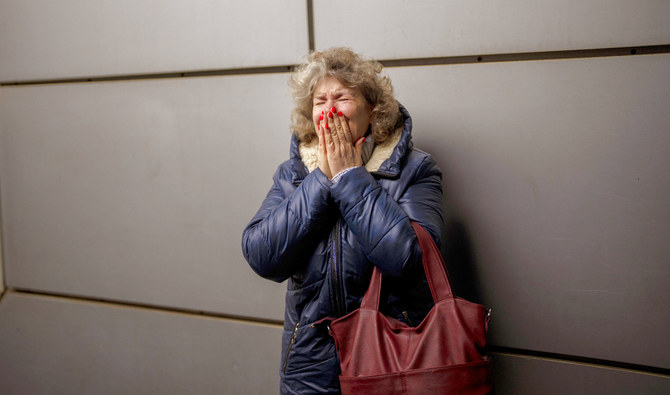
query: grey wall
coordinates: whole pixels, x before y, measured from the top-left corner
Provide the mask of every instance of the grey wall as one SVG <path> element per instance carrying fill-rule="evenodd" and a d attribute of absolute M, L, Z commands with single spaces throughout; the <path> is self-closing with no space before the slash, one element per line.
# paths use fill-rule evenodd
<path fill-rule="evenodd" d="M 4 271 L 3 259 L 2 242 L 2 226 L 0 226 L 0 295 L 3 295 L 5 290 Z M 0 225 L 2 220 L 1 214 L 1 210 L 0 212 Z M 0 207 L 2 207 L 2 203 L 0 199 Z"/>
<path fill-rule="evenodd" d="M 433 154 L 443 169 L 447 213 L 445 252 L 458 292 L 494 308 L 490 335 L 499 393 L 667 393 L 670 389 L 670 295 L 668 290 L 670 245 L 670 112 L 670 24 L 670 3 L 663 1 L 516 1 L 504 2 L 308 1 L 68 2 L 0 0 L 0 191 L 3 268 L 0 279 L 0 393 L 276 393 L 284 287 L 255 277 L 240 255 L 240 233 L 268 190 L 274 168 L 288 155 L 290 100 L 285 69 L 310 51 L 309 17 L 316 50 L 342 44 L 387 62 L 398 98 L 414 116 L 416 146 Z"/>

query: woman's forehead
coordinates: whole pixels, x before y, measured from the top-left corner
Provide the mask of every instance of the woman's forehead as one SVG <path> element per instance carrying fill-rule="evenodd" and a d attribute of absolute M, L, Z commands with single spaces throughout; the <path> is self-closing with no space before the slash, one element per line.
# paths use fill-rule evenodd
<path fill-rule="evenodd" d="M 314 92 L 314 95 L 330 93 L 355 93 L 356 90 L 348 87 L 341 83 L 336 77 L 330 76 L 326 76 L 321 78 L 316 85 Z"/>

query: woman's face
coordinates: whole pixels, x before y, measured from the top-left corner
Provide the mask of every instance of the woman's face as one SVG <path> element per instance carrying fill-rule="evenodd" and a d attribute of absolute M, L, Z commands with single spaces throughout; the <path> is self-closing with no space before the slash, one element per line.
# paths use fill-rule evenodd
<path fill-rule="evenodd" d="M 359 89 L 351 89 L 342 84 L 337 78 L 330 76 L 326 76 L 320 80 L 317 84 L 313 94 L 313 121 L 315 129 L 318 127 L 320 115 L 328 113 L 334 106 L 337 112 L 341 112 L 346 119 L 352 136 L 352 144 L 361 137 L 365 135 L 371 120 L 371 115 L 372 107 L 365 99 L 362 93 Z"/>

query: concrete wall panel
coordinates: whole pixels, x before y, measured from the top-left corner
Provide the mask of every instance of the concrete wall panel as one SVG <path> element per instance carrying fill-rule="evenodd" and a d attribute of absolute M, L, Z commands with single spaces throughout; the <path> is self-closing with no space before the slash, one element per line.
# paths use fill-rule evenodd
<path fill-rule="evenodd" d="M 203 70 L 291 64 L 308 51 L 306 2 L 301 0 L 277 1 L 268 0 L 247 2 L 229 0 L 200 0 L 185 2 L 177 0 L 154 1 L 110 0 L 72 0 L 65 3 L 45 0 L 3 0 L 0 4 L 0 81 L 7 81 Z"/>
<path fill-rule="evenodd" d="M 651 56 L 449 66 L 395 68 L 387 70 L 395 84 L 397 96 L 415 117 L 415 143 L 433 154 L 444 171 L 445 202 L 455 222 L 462 223 L 473 251 L 470 272 L 483 301 L 493 308 L 492 344 L 670 368 L 668 332 L 670 305 L 668 258 L 670 251 L 670 177 L 670 112 L 666 109 L 670 99 L 670 55 Z"/>
<path fill-rule="evenodd" d="M 46 297 L 9 293 L 0 304 L 0 380 L 3 394 L 72 393 L 118 394 L 127 393 L 157 394 L 161 393 L 240 394 L 276 393 L 279 381 L 281 327 L 262 325 L 188 315 Z"/>
<path fill-rule="evenodd" d="M 2 247 L 2 241 L 1 216 L 0 218 L 0 294 L 5 291 L 4 278 L 4 269 Z"/>
<path fill-rule="evenodd" d="M 0 294 L 4 293 L 5 288 L 4 275 L 4 258 L 3 249 L 2 228 L 2 212 L 1 208 L 2 206 L 1 195 L 0 197 Z M 0 190 L 1 192 L 1 187 Z"/>
<path fill-rule="evenodd" d="M 317 50 L 335 46 L 348 46 L 369 56 L 380 59 L 453 56 L 584 49 L 667 44 L 670 40 L 670 3 L 663 0 L 599 0 L 586 2 L 577 0 L 553 0 L 540 3 L 530 0 L 495 2 L 480 0 L 471 1 L 393 0 L 362 1 L 349 0 L 334 2 L 316 0 L 314 4 L 315 42 Z"/>
<path fill-rule="evenodd" d="M 4 221 L 6 282 L 13 287 L 281 320 L 283 316 L 284 287 L 255 276 L 241 255 L 241 231 L 256 211 L 272 183 L 271 177 L 278 164 L 288 158 L 289 139 L 288 120 L 291 103 L 287 90 L 285 74 L 14 87 L 0 88 L 0 164 Z"/>
<path fill-rule="evenodd" d="M 603 367 L 595 365 L 579 363 L 568 363 L 557 360 L 516 356 L 507 354 L 494 354 L 493 359 L 496 394 L 539 394 L 554 395 L 573 394 L 577 395 L 600 394 L 623 395 L 633 394 L 660 395 L 670 393 L 670 377 L 653 374 L 647 374 L 624 369 Z"/>

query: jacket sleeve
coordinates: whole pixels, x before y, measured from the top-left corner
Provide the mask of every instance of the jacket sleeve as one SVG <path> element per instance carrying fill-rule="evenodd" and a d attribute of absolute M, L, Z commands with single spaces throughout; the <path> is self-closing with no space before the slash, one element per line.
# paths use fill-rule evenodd
<path fill-rule="evenodd" d="M 362 167 L 350 171 L 336 184 L 331 187 L 331 193 L 345 220 L 361 244 L 368 259 L 384 274 L 398 276 L 421 264 L 421 254 L 416 235 L 409 221 L 416 221 L 429 232 L 439 247 L 443 221 L 441 171 L 431 156 L 426 155 L 411 174 L 403 174 L 399 177 L 408 177 L 406 189 L 397 201 Z"/>
<path fill-rule="evenodd" d="M 330 180 L 318 169 L 311 172 L 295 190 L 287 196 L 284 191 L 291 189 L 281 185 L 292 181 L 289 172 L 282 164 L 273 177 L 274 183 L 256 214 L 244 230 L 242 237 L 242 250 L 245 258 L 256 273 L 265 278 L 280 282 L 284 281 L 298 270 L 303 262 L 298 256 L 309 244 L 315 232 L 329 222 L 327 218 L 332 215 L 333 204 L 330 195 Z"/>

